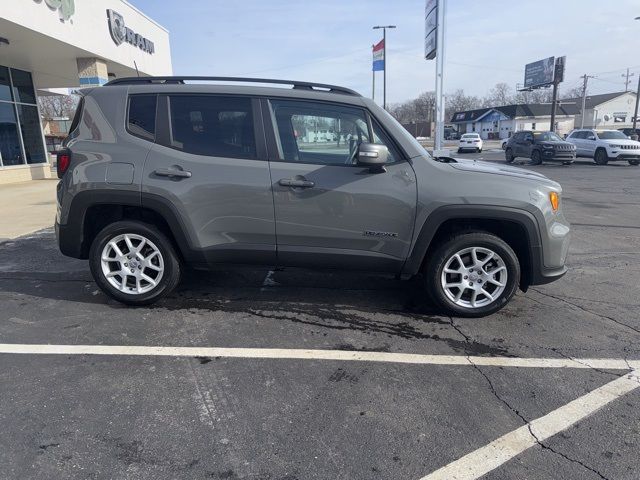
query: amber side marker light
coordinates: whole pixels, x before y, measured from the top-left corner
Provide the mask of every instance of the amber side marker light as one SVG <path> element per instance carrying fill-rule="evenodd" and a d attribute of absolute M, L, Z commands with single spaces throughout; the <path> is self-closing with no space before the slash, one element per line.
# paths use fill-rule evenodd
<path fill-rule="evenodd" d="M 549 193 L 549 197 L 553 212 L 557 212 L 559 208 L 559 195 L 557 192 L 553 191 Z"/>

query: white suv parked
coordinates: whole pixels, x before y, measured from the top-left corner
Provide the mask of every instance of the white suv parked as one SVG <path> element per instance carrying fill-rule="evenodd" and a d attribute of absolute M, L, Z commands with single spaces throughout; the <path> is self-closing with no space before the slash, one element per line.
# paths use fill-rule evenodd
<path fill-rule="evenodd" d="M 636 166 L 640 164 L 640 142 L 629 139 L 624 133 L 617 130 L 602 130 L 580 129 L 573 132 L 565 139 L 576 146 L 576 155 L 579 156 L 593 158 L 598 165 L 605 165 L 610 161 L 627 160 L 630 165 Z"/>

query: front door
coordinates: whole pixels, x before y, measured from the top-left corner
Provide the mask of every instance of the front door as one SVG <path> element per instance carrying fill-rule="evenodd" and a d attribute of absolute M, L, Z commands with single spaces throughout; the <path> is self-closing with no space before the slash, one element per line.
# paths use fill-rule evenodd
<path fill-rule="evenodd" d="M 274 198 L 278 258 L 279 264 L 336 268 L 360 268 L 372 270 L 399 272 L 407 255 L 413 232 L 416 203 L 416 178 L 412 167 L 377 123 L 361 108 L 344 105 L 305 101 L 273 100 L 265 103 L 263 111 L 271 110 L 265 118 L 267 124 L 273 123 L 273 129 L 266 129 L 272 134 L 276 151 L 270 153 L 270 164 Z M 384 172 L 375 173 L 366 168 L 354 165 L 357 146 L 362 142 L 385 144 L 389 149 L 389 159 Z"/>
<path fill-rule="evenodd" d="M 258 263 L 275 264 L 275 230 L 270 175 L 263 135 L 256 135 L 255 121 L 261 121 L 259 100 L 246 97 L 198 94 L 160 96 L 158 102 L 158 136 L 145 164 L 142 191 L 142 205 L 153 209 L 169 208 L 176 219 L 179 231 L 184 231 L 193 262 L 216 263 Z"/>

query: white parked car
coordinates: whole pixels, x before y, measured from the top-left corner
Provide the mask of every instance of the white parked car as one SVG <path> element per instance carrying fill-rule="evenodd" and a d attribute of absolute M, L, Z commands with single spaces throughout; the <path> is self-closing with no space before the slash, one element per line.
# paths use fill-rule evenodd
<path fill-rule="evenodd" d="M 596 164 L 600 165 L 604 165 L 611 161 L 622 161 L 626 160 L 631 165 L 640 165 L 640 142 L 629 139 L 623 132 L 616 130 L 603 130 L 579 129 L 574 131 L 565 139 L 576 146 L 576 155 L 579 157 L 586 157 L 593 158 Z"/>
<path fill-rule="evenodd" d="M 483 143 L 482 139 L 478 133 L 466 133 L 462 135 L 459 141 L 458 154 L 466 150 L 472 150 L 478 152 L 482 152 Z"/>

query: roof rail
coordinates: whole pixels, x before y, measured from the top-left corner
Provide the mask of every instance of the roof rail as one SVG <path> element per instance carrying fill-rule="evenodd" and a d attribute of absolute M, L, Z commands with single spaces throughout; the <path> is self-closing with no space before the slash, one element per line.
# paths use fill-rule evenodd
<path fill-rule="evenodd" d="M 145 77 L 125 77 L 112 80 L 103 86 L 124 85 L 155 84 L 185 84 L 185 81 L 210 81 L 233 82 L 261 83 L 272 84 L 292 85 L 294 89 L 300 89 L 314 91 L 327 91 L 332 93 L 336 93 L 357 96 L 361 96 L 360 94 L 350 89 L 333 85 L 318 83 L 275 79 L 255 78 L 231 77 L 200 76 L 149 76 Z"/>

